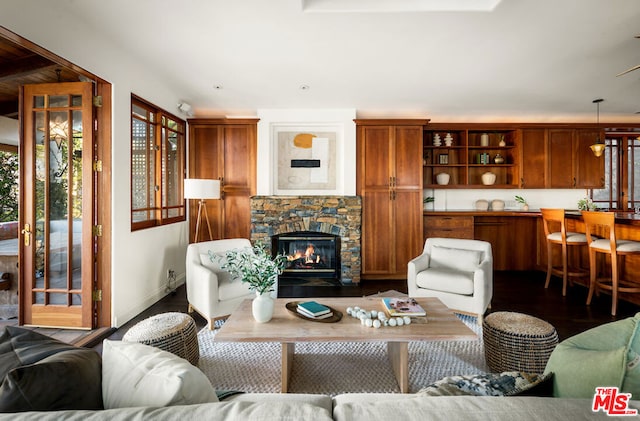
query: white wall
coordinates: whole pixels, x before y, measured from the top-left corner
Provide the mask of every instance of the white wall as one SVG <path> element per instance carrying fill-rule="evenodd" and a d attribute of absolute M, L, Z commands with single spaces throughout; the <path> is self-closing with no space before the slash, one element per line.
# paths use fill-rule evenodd
<path fill-rule="evenodd" d="M 129 56 L 123 47 L 112 44 L 107 37 L 102 37 L 73 16 L 56 11 L 56 2 L 31 0 L 3 0 L 0 25 L 12 31 L 112 83 L 113 93 L 112 183 L 113 187 L 112 219 L 112 298 L 112 326 L 120 326 L 165 295 L 167 268 L 175 269 L 179 282 L 184 280 L 187 233 L 186 222 L 134 232 L 130 231 L 130 97 L 133 93 L 168 111 L 175 112 L 181 94 L 156 77 L 156 69 L 147 67 L 134 57 Z"/>
<path fill-rule="evenodd" d="M 258 114 L 259 120 L 257 133 L 258 139 L 257 149 L 258 153 L 257 172 L 258 176 L 257 183 L 257 195 L 274 195 L 274 179 L 275 175 L 274 154 L 274 143 L 270 136 L 274 124 L 310 125 L 317 124 L 328 124 L 342 127 L 341 138 L 337 139 L 337 192 L 331 194 L 342 195 L 355 195 L 356 173 L 355 169 L 356 157 L 356 131 L 355 127 L 356 109 L 259 109 Z M 305 194 L 316 195 L 327 195 L 327 191 L 317 190 L 304 192 Z"/>
<path fill-rule="evenodd" d="M 522 196 L 527 202 L 531 210 L 537 210 L 544 207 L 572 209 L 577 209 L 577 201 L 588 196 L 588 191 L 580 189 L 458 189 L 424 189 L 424 197 L 432 196 L 435 200 L 433 209 L 438 210 L 475 210 L 475 200 L 484 199 L 490 202 L 495 199 L 505 200 L 505 210 L 517 210 L 521 207 L 515 200 L 515 195 Z"/>
<path fill-rule="evenodd" d="M 17 146 L 19 141 L 19 123 L 17 119 L 8 118 L 0 115 L 0 143 Z"/>

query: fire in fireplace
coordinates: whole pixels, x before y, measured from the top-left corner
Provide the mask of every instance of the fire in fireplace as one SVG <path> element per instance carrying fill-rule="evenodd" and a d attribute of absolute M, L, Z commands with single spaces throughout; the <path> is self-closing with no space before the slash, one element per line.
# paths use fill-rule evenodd
<path fill-rule="evenodd" d="M 283 254 L 287 256 L 287 263 L 281 277 L 326 277 L 340 279 L 340 238 L 334 235 L 323 233 L 304 231 L 280 234 L 272 237 L 272 253 L 277 254 Z"/>

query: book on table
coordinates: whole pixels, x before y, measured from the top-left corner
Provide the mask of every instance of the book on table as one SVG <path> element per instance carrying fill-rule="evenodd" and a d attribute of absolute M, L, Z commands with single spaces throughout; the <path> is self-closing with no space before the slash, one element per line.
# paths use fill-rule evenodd
<path fill-rule="evenodd" d="M 426 316 L 426 312 L 414 298 L 406 298 L 384 297 L 382 300 L 383 305 L 390 316 L 407 316 L 411 317 Z"/>
<path fill-rule="evenodd" d="M 314 301 L 306 301 L 304 302 L 300 302 L 297 307 L 298 311 L 303 311 L 302 315 L 303 314 L 307 315 L 310 317 L 316 317 L 321 316 L 327 314 L 331 312 L 330 308 Z"/>
<path fill-rule="evenodd" d="M 297 311 L 298 313 L 306 317 L 318 320 L 332 317 L 333 316 L 333 312 L 329 311 L 329 312 L 318 316 L 314 316 L 307 312 L 302 308 L 298 306 Z"/>

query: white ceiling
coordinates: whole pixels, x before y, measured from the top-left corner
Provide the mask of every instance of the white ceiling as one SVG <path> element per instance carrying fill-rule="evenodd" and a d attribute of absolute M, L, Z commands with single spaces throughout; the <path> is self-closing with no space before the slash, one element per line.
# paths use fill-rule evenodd
<path fill-rule="evenodd" d="M 640 70 L 616 78 L 617 74 L 640 63 L 640 19 L 640 0 L 503 0 L 490 12 L 312 12 L 303 10 L 304 0 L 85 0 L 60 2 L 62 7 L 74 8 L 73 13 L 154 68 L 193 106 L 196 116 L 255 116 L 260 109 L 289 108 L 353 108 L 360 118 L 383 117 L 420 117 L 440 121 L 537 121 L 542 122 L 595 121 L 594 98 L 605 98 L 600 108 L 600 122 L 640 122 Z"/>

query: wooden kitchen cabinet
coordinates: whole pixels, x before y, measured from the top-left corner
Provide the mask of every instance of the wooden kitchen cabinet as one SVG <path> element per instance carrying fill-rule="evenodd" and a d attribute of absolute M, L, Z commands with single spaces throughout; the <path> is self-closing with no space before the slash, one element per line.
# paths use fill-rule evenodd
<path fill-rule="evenodd" d="M 604 188 L 604 159 L 596 157 L 588 146 L 594 143 L 599 131 L 595 129 L 549 129 L 548 134 L 548 188 Z M 605 134 L 601 133 L 602 140 Z"/>
<path fill-rule="evenodd" d="M 474 216 L 474 239 L 491 242 L 494 265 L 494 270 L 532 270 L 536 268 L 537 254 L 537 217 L 485 216 Z"/>
<path fill-rule="evenodd" d="M 206 200 L 206 206 L 212 232 L 213 239 L 236 238 L 251 238 L 250 197 L 256 194 L 256 159 L 257 119 L 189 119 L 189 137 L 188 178 L 221 179 L 221 200 Z M 194 240 L 198 201 L 193 199 L 189 211 L 190 228 L 189 226 L 190 243 Z M 206 222 L 202 221 L 199 238 L 209 240 Z"/>
<path fill-rule="evenodd" d="M 521 154 L 522 158 L 521 167 L 521 176 L 520 183 L 522 188 L 545 188 L 547 184 L 547 134 L 545 129 L 523 129 L 521 139 Z"/>
<path fill-rule="evenodd" d="M 428 120 L 356 120 L 357 128 L 357 192 L 362 198 L 362 279 L 406 279 L 408 261 L 419 255 L 423 247 L 422 226 L 422 175 L 423 129 Z"/>
<path fill-rule="evenodd" d="M 590 147 L 598 137 L 604 142 L 605 133 L 596 129 L 576 129 L 574 137 L 574 144 L 575 146 L 574 153 L 576 184 L 576 188 L 603 188 L 605 184 L 604 166 L 605 162 L 604 156 L 600 157 L 596 157 L 593 153 Z"/>
<path fill-rule="evenodd" d="M 429 216 L 425 215 L 423 218 L 423 227 L 424 239 L 435 237 L 451 238 L 470 239 L 474 239 L 474 216 Z"/>

